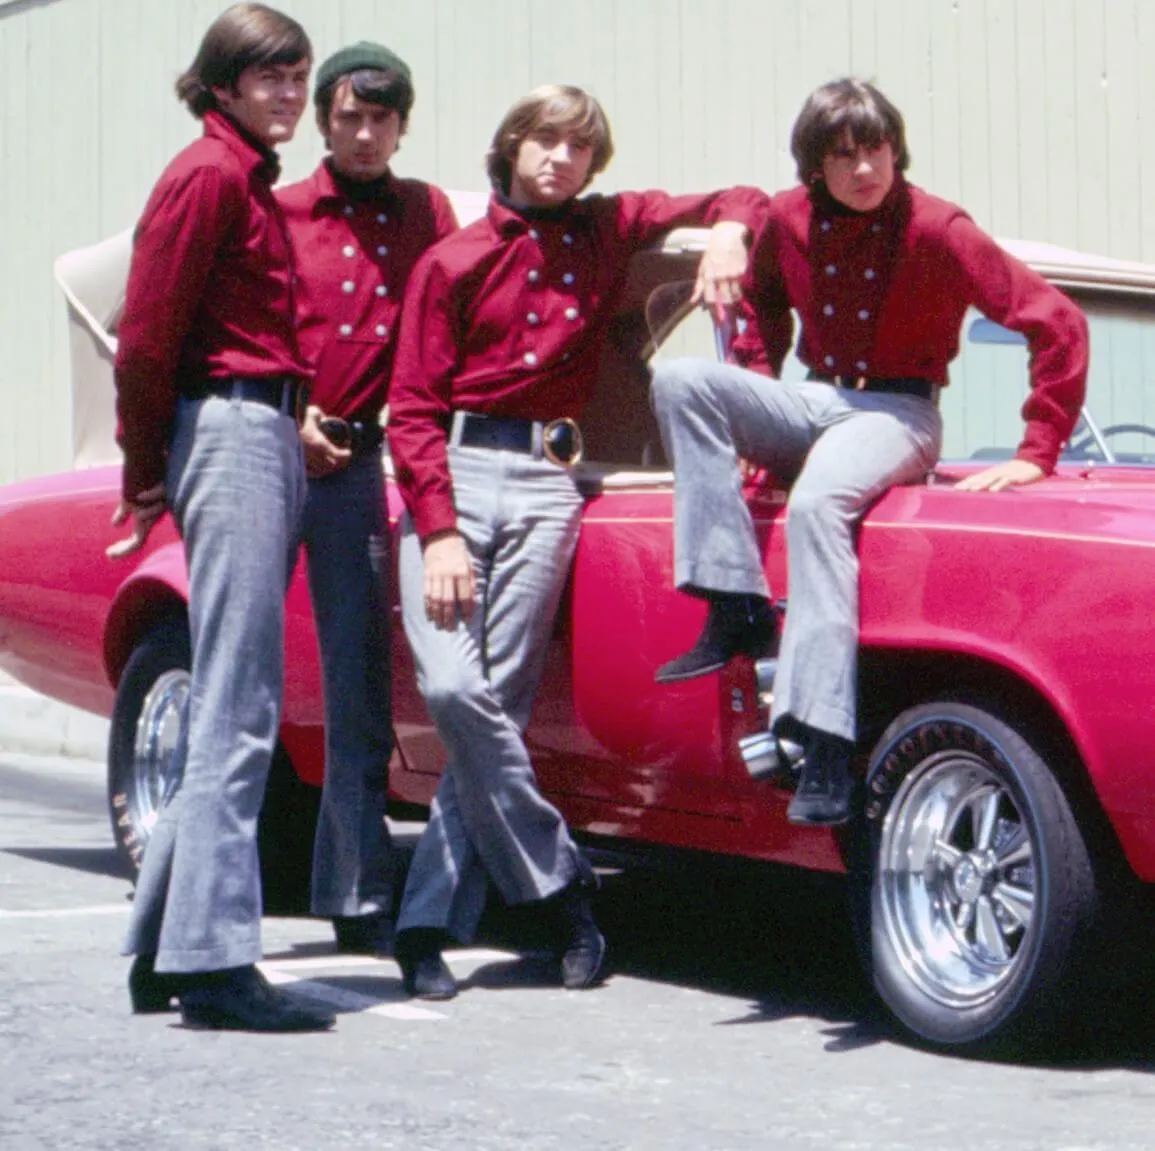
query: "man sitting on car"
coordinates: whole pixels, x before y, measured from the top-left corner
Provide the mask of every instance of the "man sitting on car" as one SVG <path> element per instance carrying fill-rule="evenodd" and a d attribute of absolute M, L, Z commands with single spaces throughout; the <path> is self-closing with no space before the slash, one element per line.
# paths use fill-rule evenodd
<path fill-rule="evenodd" d="M 736 467 L 739 456 L 793 482 L 787 513 L 789 606 L 775 681 L 771 730 L 803 745 L 801 776 L 787 815 L 794 823 L 834 825 L 849 819 L 853 787 L 858 627 L 858 567 L 854 533 L 865 510 L 892 486 L 919 480 L 936 464 L 942 440 L 936 390 L 946 383 L 966 308 L 973 305 L 991 319 L 1026 336 L 1031 352 L 1031 391 L 1023 410 L 1027 428 L 1016 457 L 962 480 L 959 489 L 996 491 L 1035 482 L 1051 472 L 1083 402 L 1088 356 L 1086 321 L 1073 302 L 999 247 L 960 209 L 905 182 L 909 159 L 901 113 L 876 87 L 850 78 L 820 87 L 809 97 L 793 129 L 792 148 L 801 185 L 774 196 L 753 248 L 751 290 L 743 303 L 735 366 L 690 358 L 664 363 L 654 374 L 653 400 L 665 448 L 675 471 L 675 578 L 679 589 L 708 601 L 706 625 L 693 649 L 657 670 L 658 682 L 673 682 L 716 671 L 749 643 L 750 621 L 766 619 L 768 587 Z M 766 378 L 781 366 L 780 327 L 792 307 L 802 318 L 799 357 L 809 370 L 807 381 L 791 384 Z"/>

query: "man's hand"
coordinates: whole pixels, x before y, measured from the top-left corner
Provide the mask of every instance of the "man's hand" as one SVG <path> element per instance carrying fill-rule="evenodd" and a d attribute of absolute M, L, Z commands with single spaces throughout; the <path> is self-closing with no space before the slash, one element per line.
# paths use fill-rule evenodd
<path fill-rule="evenodd" d="M 326 416 L 322 409 L 315 405 L 309 405 L 306 409 L 305 416 L 300 430 L 306 473 L 309 478 L 317 478 L 327 476 L 347 466 L 351 458 L 351 451 L 347 448 L 338 448 L 320 430 L 319 421 Z"/>
<path fill-rule="evenodd" d="M 424 546 L 424 604 L 426 616 L 437 627 L 443 630 L 453 630 L 459 618 L 468 619 L 473 612 L 475 591 L 472 561 L 467 546 L 462 536 L 456 532 L 449 532 L 428 538 Z"/>
<path fill-rule="evenodd" d="M 983 470 L 961 480 L 956 486 L 958 490 L 995 492 L 1034 483 L 1043 478 L 1045 474 L 1042 468 L 1032 462 L 1015 458 Z"/>
<path fill-rule="evenodd" d="M 105 554 L 111 558 L 120 558 L 138 551 L 145 543 L 154 524 L 166 510 L 164 483 L 138 494 L 134 500 L 121 499 L 111 519 L 112 526 L 119 526 L 132 519 L 132 534 L 108 547 Z"/>
<path fill-rule="evenodd" d="M 733 221 L 720 221 L 711 228 L 707 247 L 700 262 L 691 303 L 700 303 L 711 310 L 717 322 L 721 323 L 742 298 L 741 282 L 747 270 L 749 260 L 748 247 L 749 229 L 743 224 Z"/>

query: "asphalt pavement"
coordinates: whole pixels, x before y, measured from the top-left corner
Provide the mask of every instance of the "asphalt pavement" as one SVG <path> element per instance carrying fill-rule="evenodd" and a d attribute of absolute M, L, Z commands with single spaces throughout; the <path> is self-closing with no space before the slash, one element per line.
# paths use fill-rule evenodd
<path fill-rule="evenodd" d="M 0 751 L 21 752 L 43 755 L 100 760 L 104 759 L 109 725 L 106 719 L 65 705 L 34 692 L 0 670 Z"/>
<path fill-rule="evenodd" d="M 130 1016 L 124 982 L 128 961 L 117 955 L 132 897 L 110 837 L 105 810 L 102 734 L 56 708 L 25 700 L 17 723 L 14 692 L 0 688 L 0 1147 L 4 1151 L 394 1148 L 469 1151 L 811 1148 L 1126 1151 L 1155 1144 L 1155 1034 L 1145 973 L 1137 971 L 1134 994 L 1109 1015 L 1094 1006 L 1087 1036 L 1041 1063 L 984 1062 L 920 1050 L 895 1033 L 861 976 L 846 921 L 841 880 L 783 869 L 703 861 L 676 868 L 607 870 L 597 913 L 611 945 L 613 975 L 602 989 L 574 994 L 558 987 L 542 922 L 495 907 L 486 916 L 479 945 L 447 954 L 464 991 L 450 1003 L 420 1004 L 406 999 L 393 961 L 335 956 L 328 924 L 304 918 L 266 918 L 263 968 L 269 978 L 338 1010 L 338 1027 L 329 1035 L 269 1036 L 185 1031 L 176 1015 Z M 395 827 L 404 855 L 419 827 Z M 29 711 L 40 716 L 41 735 L 28 735 Z"/>

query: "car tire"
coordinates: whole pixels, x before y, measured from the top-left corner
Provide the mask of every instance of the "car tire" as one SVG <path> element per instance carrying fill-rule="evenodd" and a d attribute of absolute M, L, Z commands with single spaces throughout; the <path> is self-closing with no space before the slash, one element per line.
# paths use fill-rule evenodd
<path fill-rule="evenodd" d="M 109 809 L 116 846 L 134 883 L 167 789 L 174 787 L 173 761 L 189 687 L 190 645 L 186 622 L 171 617 L 149 630 L 133 649 L 118 685 L 110 725 L 107 780 Z M 259 827 L 259 844 L 265 911 L 278 915 L 307 910 L 313 843 L 320 803 L 320 790 L 301 782 L 279 744 L 272 761 Z"/>
<path fill-rule="evenodd" d="M 963 702 L 946 701 L 916 706 L 896 717 L 879 740 L 868 767 L 863 810 L 852 840 L 849 889 L 857 942 L 875 990 L 900 1024 L 916 1040 L 971 1054 L 1022 1054 L 1044 1048 L 1072 1011 L 1089 1006 L 1069 991 L 1078 983 L 1100 903 L 1091 857 L 1066 795 L 1052 770 L 1019 730 L 992 712 Z"/>

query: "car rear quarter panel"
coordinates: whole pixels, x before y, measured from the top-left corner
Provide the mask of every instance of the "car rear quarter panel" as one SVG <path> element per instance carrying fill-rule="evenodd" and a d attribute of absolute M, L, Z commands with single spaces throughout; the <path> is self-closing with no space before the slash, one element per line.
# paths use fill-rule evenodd
<path fill-rule="evenodd" d="M 941 485 L 892 491 L 871 514 L 862 530 L 862 640 L 869 647 L 966 654 L 1009 671 L 1047 703 L 1071 738 L 1094 790 L 1134 869 L 1145 879 L 1155 879 L 1155 732 L 1149 702 L 1155 692 L 1154 627 L 1149 606 L 1155 593 L 1155 520 L 1145 509 L 1088 484 L 1056 478 L 1032 490 L 994 494 L 963 492 Z"/>
<path fill-rule="evenodd" d="M 1155 787 L 1148 702 L 1155 691 L 1150 605 L 1155 599 L 1155 520 L 1126 499 L 1078 480 L 1054 479 L 1028 491 L 993 494 L 955 491 L 949 483 L 892 490 L 869 514 L 860 537 L 862 643 L 866 649 L 967 657 L 969 662 L 1006 674 L 1029 688 L 1065 730 L 1134 870 L 1143 878 L 1155 879 Z M 753 696 L 750 663 L 737 660 L 720 675 L 662 688 L 652 683 L 655 667 L 693 642 L 703 620 L 703 606 L 673 591 L 670 492 L 612 491 L 590 501 L 575 562 L 572 613 L 572 690 L 575 721 L 584 738 L 580 773 L 598 795 L 618 802 L 621 825 L 598 830 L 816 866 L 839 866 L 836 842 L 822 833 L 794 834 L 782 818 L 783 793 L 749 780 L 736 752 L 736 740 L 763 722 Z M 751 506 L 773 595 L 789 597 L 785 568 L 783 492 L 753 492 Z"/>

